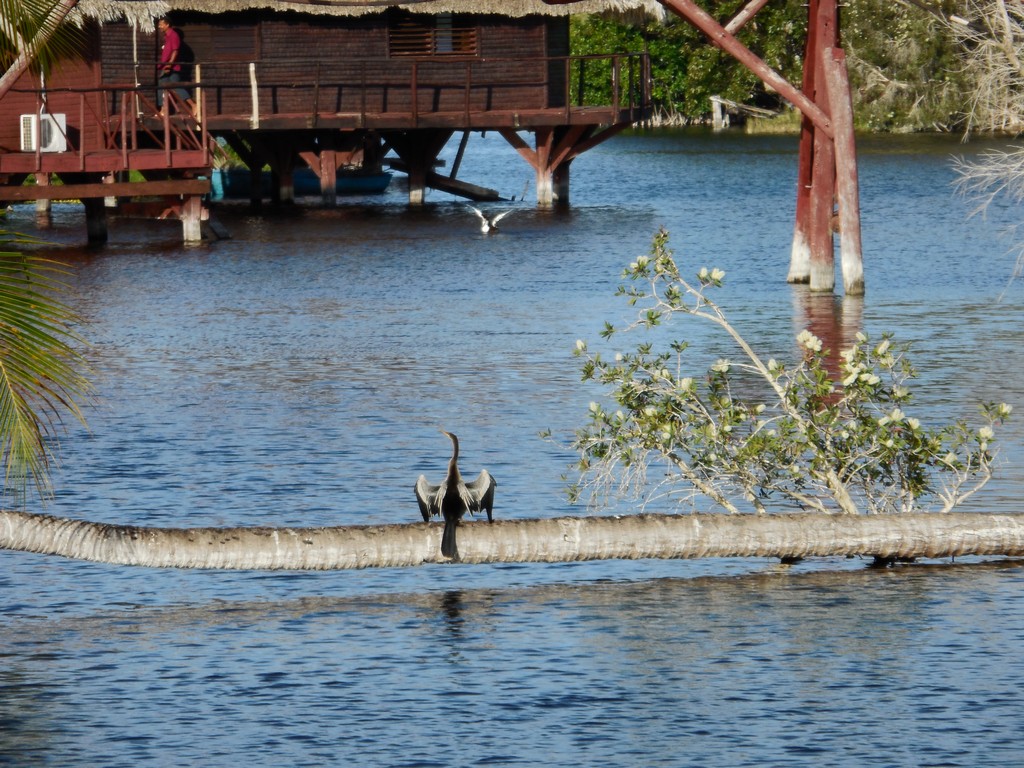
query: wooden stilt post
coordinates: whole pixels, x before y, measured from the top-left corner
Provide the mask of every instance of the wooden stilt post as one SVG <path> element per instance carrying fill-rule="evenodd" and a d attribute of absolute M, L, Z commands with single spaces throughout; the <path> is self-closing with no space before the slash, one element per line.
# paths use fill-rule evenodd
<path fill-rule="evenodd" d="M 537 186 L 538 207 L 549 208 L 559 205 L 568 205 L 570 188 L 570 164 L 579 152 L 577 142 L 590 132 L 583 126 L 540 128 L 536 130 Z"/>
<path fill-rule="evenodd" d="M 791 283 L 808 283 L 810 279 L 810 270 L 809 217 L 814 138 L 814 126 L 808 118 L 803 117 L 801 123 L 801 131 L 799 143 L 794 233 L 791 248 L 789 272 L 786 280 Z"/>
<path fill-rule="evenodd" d="M 813 173 L 815 125 L 807 115 L 802 115 L 799 146 L 795 222 L 790 264 L 787 280 L 791 283 L 808 283 L 810 278 L 810 197 Z M 816 68 L 813 64 L 817 59 L 818 40 L 817 27 L 812 20 L 817 19 L 819 0 L 808 0 L 808 28 L 805 44 L 804 67 L 802 82 L 802 92 L 814 98 Z"/>
<path fill-rule="evenodd" d="M 455 179 L 458 175 L 470 134 L 470 131 L 464 130 L 455 156 L 449 176 L 450 179 Z"/>
<path fill-rule="evenodd" d="M 334 206 L 337 202 L 337 153 L 334 149 L 323 148 L 319 154 L 319 174 L 322 201 L 325 206 Z"/>
<path fill-rule="evenodd" d="M 258 165 L 250 166 L 249 185 L 250 210 L 258 211 L 262 208 L 263 202 L 262 165 Z"/>
<path fill-rule="evenodd" d="M 231 148 L 238 154 L 240 158 L 250 170 L 250 208 L 255 211 L 262 207 L 262 168 L 265 163 L 265 153 L 261 151 L 259 144 L 253 138 L 248 142 L 237 132 L 232 132 L 225 135 L 226 140 Z"/>
<path fill-rule="evenodd" d="M 833 220 L 836 188 L 834 124 L 830 124 L 831 130 L 827 135 L 815 125 L 813 132 L 810 196 L 805 225 L 809 252 L 809 280 L 811 291 L 833 291 L 835 283 Z M 813 93 L 807 94 L 831 120 L 825 78 L 826 73 L 825 54 L 837 45 L 837 0 L 811 0 L 809 7 L 808 37 L 808 47 L 813 53 L 814 58 L 806 61 L 804 66 L 813 68 Z"/>
<path fill-rule="evenodd" d="M 618 132 L 622 126 L 615 125 L 605 129 L 603 133 L 596 134 L 597 126 L 570 126 L 537 128 L 535 132 L 535 149 L 530 147 L 515 130 L 501 129 L 501 134 L 535 169 L 538 207 L 546 208 L 569 203 L 570 165 L 573 159 L 586 150 Z"/>
<path fill-rule="evenodd" d="M 197 195 L 187 195 L 184 200 L 181 207 L 181 219 L 183 227 L 183 242 L 188 245 L 202 242 L 202 216 L 203 212 L 202 197 Z"/>
<path fill-rule="evenodd" d="M 856 296 L 864 294 L 864 284 L 859 197 L 859 188 L 852 105 L 844 50 L 837 48 L 828 48 L 824 53 L 825 82 L 835 133 L 836 192 L 838 212 L 841 263 L 844 291 L 849 296 Z"/>
<path fill-rule="evenodd" d="M 554 128 L 538 128 L 535 133 L 535 159 L 537 205 L 542 208 L 553 208 L 556 198 L 551 161 L 554 137 Z"/>
<path fill-rule="evenodd" d="M 37 226 L 44 229 L 48 229 L 52 224 L 52 201 L 48 198 L 35 201 L 36 222 Z M 45 187 L 49 186 L 50 178 L 48 173 L 37 173 L 35 176 L 35 182 L 38 187 Z"/>
<path fill-rule="evenodd" d="M 809 286 L 812 291 L 833 291 L 835 283 L 833 222 L 835 187 L 835 159 L 834 146 L 829 138 L 816 131 L 814 139 L 814 157 L 812 165 L 812 181 L 807 219 L 810 260 Z"/>
<path fill-rule="evenodd" d="M 407 175 L 408 191 L 408 204 L 411 206 L 421 206 L 425 203 L 427 186 L 426 179 L 428 168 L 424 167 L 420 162 L 409 166 Z"/>
<path fill-rule="evenodd" d="M 287 204 L 295 202 L 293 171 L 298 150 L 297 141 L 293 134 L 285 134 L 273 140 L 267 140 L 258 134 L 251 132 L 247 136 L 250 147 L 249 155 L 254 159 L 249 166 L 251 171 L 251 195 L 254 203 L 257 195 L 261 198 L 262 194 L 255 185 L 259 183 L 263 165 L 269 164 L 272 178 L 270 193 L 272 203 L 276 204 L 283 203 Z"/>
<path fill-rule="evenodd" d="M 386 153 L 384 148 L 382 139 L 378 134 L 371 132 L 363 135 L 360 140 L 362 150 L 361 151 L 362 158 L 360 168 L 365 172 L 379 173 L 383 171 L 383 158 Z"/>
<path fill-rule="evenodd" d="M 82 201 L 85 209 L 87 233 L 87 241 L 90 246 L 104 245 L 108 239 L 107 219 L 105 202 L 103 198 L 86 198 Z"/>
<path fill-rule="evenodd" d="M 408 177 L 409 206 L 418 206 L 424 203 L 428 177 L 433 171 L 433 167 L 438 155 L 452 136 L 453 131 L 444 129 L 423 129 L 389 137 L 389 142 L 401 159 Z"/>
<path fill-rule="evenodd" d="M 558 205 L 567 205 L 569 201 L 569 165 L 565 164 L 553 170 L 542 167 L 536 168 L 536 179 L 537 203 L 539 208 L 552 208 Z"/>
<path fill-rule="evenodd" d="M 272 202 L 276 204 L 291 204 L 295 202 L 294 181 L 294 160 L 290 151 L 280 150 L 271 160 L 272 185 L 271 192 Z"/>
<path fill-rule="evenodd" d="M 571 159 L 561 163 L 551 171 L 550 175 L 551 181 L 551 206 L 563 206 L 569 204 L 570 192 L 570 177 Z"/>
<path fill-rule="evenodd" d="M 720 96 L 714 95 L 710 98 L 712 110 L 712 126 L 714 131 L 719 131 L 729 127 L 730 122 L 728 113 Z"/>

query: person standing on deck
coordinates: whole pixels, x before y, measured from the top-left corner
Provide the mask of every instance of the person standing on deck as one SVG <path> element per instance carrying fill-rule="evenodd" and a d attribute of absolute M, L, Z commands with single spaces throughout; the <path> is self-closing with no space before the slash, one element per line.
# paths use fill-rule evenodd
<path fill-rule="evenodd" d="M 165 99 L 165 91 L 182 80 L 180 59 L 182 47 L 181 36 L 171 25 L 168 17 L 161 17 L 157 23 L 158 29 L 163 35 L 163 39 L 158 66 L 158 79 L 157 104 L 163 114 L 167 114 L 169 109 Z M 195 105 L 188 91 L 183 88 L 175 88 L 175 92 L 179 98 L 186 103 L 193 114 L 195 114 Z"/>

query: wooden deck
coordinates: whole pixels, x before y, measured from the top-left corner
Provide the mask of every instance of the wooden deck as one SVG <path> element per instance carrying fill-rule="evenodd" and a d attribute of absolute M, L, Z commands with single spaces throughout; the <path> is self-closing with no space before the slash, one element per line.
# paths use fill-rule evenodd
<path fill-rule="evenodd" d="M 513 59 L 437 62 L 351 62 L 343 77 L 321 78 L 319 69 L 302 83 L 288 82 L 275 68 L 249 63 L 251 87 L 239 88 L 237 73 L 196 66 L 194 82 L 186 84 L 200 107 L 194 119 L 180 102 L 171 117 L 158 117 L 153 88 L 113 84 L 95 88 L 49 89 L 49 100 L 59 93 L 67 115 L 66 152 L 0 152 L 0 198 L 24 199 L 10 189 L 32 174 L 85 174 L 108 177 L 132 171 L 188 179 L 211 169 L 217 137 L 239 132 L 308 132 L 402 132 L 424 130 L 536 130 L 562 127 L 631 125 L 650 116 L 649 60 L 642 54 L 529 59 L 533 77 L 524 76 L 522 62 Z M 222 84 L 209 76 L 218 70 L 225 79 Z M 505 68 L 518 74 L 500 77 Z"/>
<path fill-rule="evenodd" d="M 290 199 L 293 164 L 304 161 L 318 174 L 327 201 L 339 166 L 351 157 L 378 167 L 389 149 L 399 156 L 391 163 L 409 176 L 409 204 L 420 204 L 426 187 L 434 186 L 473 199 L 492 199 L 498 192 L 432 173 L 437 155 L 454 132 L 494 130 L 504 136 L 537 171 L 539 205 L 568 198 L 568 165 L 575 156 L 627 126 L 650 116 L 649 60 L 639 53 L 600 57 L 519 58 L 515 67 L 504 66 L 511 60 L 350 62 L 322 79 L 319 67 L 304 82 L 290 82 L 282 70 L 247 63 L 248 87 L 239 86 L 239 72 L 222 72 L 222 83 L 196 65 L 195 81 L 175 86 L 188 89 L 196 106 L 195 113 L 172 90 L 166 93 L 171 115 L 158 115 L 154 87 L 111 84 L 89 88 L 48 88 L 45 106 L 42 92 L 20 91 L 22 114 L 60 114 L 60 151 L 0 151 L 0 201 L 79 199 L 85 204 L 90 243 L 106 241 L 104 198 L 157 198 L 158 214 L 182 219 L 187 243 L 199 239 L 207 214 L 201 197 L 209 192 L 215 156 L 226 141 L 251 168 L 270 166 L 276 178 L 274 200 Z M 534 133 L 537 148 L 531 147 L 521 133 Z M 261 203 L 255 191 L 252 204 Z"/>
<path fill-rule="evenodd" d="M 38 177 L 59 176 L 65 180 L 114 181 L 116 177 L 135 171 L 147 176 L 168 181 L 176 179 L 186 180 L 208 172 L 212 165 L 216 144 L 211 134 L 196 121 L 189 118 L 169 116 L 163 118 L 141 119 L 138 114 L 156 112 L 156 107 L 145 94 L 104 89 L 67 89 L 66 97 L 79 103 L 78 114 L 66 114 L 67 128 L 63 136 L 64 151 L 0 151 L 0 200 L 50 199 L 56 195 L 56 187 L 19 187 L 30 174 Z M 99 111 L 96 105 L 113 105 L 113 109 Z M 118 180 L 123 187 L 129 182 Z"/>
<path fill-rule="evenodd" d="M 610 125 L 622 123 L 632 124 L 641 122 L 650 116 L 649 111 L 640 108 L 620 109 L 609 107 L 574 107 L 569 109 L 561 108 L 514 110 L 460 111 L 407 112 L 291 113 L 276 113 L 260 116 L 256 122 L 250 114 L 234 114 L 220 113 L 209 116 L 204 122 L 205 129 L 213 133 L 242 130 L 324 130 L 355 131 L 361 130 L 396 131 L 436 128 L 459 130 L 487 130 L 528 128 L 570 125 Z"/>
<path fill-rule="evenodd" d="M 422 128 L 488 129 L 540 126 L 631 123 L 645 119 L 650 114 L 650 64 L 647 55 L 636 53 L 599 56 L 423 60 L 362 60 L 333 66 L 330 72 L 311 65 L 307 76 L 296 83 L 293 72 L 278 62 L 196 64 L 192 86 L 207 103 L 206 122 L 211 130 L 271 129 L 406 130 Z"/>
<path fill-rule="evenodd" d="M 211 167 L 211 152 L 202 150 L 187 150 L 141 149 L 137 148 L 124 152 L 117 150 L 102 150 L 67 153 L 42 153 L 22 152 L 0 153 L 0 175 L 22 175 L 40 173 L 78 173 L 101 174 L 135 171 L 184 171 L 205 169 Z"/>

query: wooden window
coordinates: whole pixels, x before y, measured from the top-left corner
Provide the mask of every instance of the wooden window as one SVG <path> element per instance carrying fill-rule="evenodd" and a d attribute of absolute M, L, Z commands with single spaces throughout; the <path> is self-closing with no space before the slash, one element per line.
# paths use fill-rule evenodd
<path fill-rule="evenodd" d="M 478 52 L 478 29 L 471 18 L 447 13 L 432 17 L 412 14 L 402 12 L 391 15 L 388 26 L 389 52 L 391 56 L 475 56 Z"/>

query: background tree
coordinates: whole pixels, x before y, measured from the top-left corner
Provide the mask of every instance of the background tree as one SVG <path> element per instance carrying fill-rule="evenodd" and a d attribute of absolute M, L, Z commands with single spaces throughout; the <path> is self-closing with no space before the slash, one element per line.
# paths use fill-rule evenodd
<path fill-rule="evenodd" d="M 960 46 L 964 71 L 968 73 L 974 85 L 969 111 L 968 130 L 1018 134 L 1024 127 L 1024 5 L 1004 0 L 964 0 L 962 15 L 951 15 L 945 20 Z M 1017 146 L 1002 150 L 990 150 L 974 160 L 958 160 L 959 190 L 977 202 L 977 212 L 982 213 L 995 198 L 1004 196 L 1016 203 L 1024 202 L 1024 148 Z M 1014 276 L 1024 274 L 1024 242 L 1018 237 L 1016 244 L 1018 255 Z"/>
<path fill-rule="evenodd" d="M 969 73 L 961 64 L 956 36 L 948 21 L 962 3 L 957 0 L 943 0 L 924 7 L 919 3 L 884 0 L 856 0 L 842 6 L 840 27 L 842 44 L 846 52 L 857 124 L 864 129 L 882 131 L 950 130 L 962 125 L 966 118 L 972 85 Z"/>
<path fill-rule="evenodd" d="M 710 96 L 717 95 L 746 104 L 773 107 L 781 104 L 777 95 L 767 93 L 762 82 L 734 59 L 708 44 L 702 33 L 685 21 L 675 16 L 668 16 L 663 23 L 649 19 L 641 24 L 631 24 L 596 16 L 574 16 L 571 21 L 571 52 L 576 56 L 613 50 L 646 51 L 652 55 L 652 97 L 659 116 L 665 122 L 684 123 L 705 116 L 710 111 Z M 771 66 L 785 76 L 794 77 L 800 73 L 803 40 L 806 27 L 806 8 L 797 3 L 789 2 L 765 7 L 738 35 L 739 39 L 756 52 Z M 739 0 L 707 4 L 718 18 L 730 18 L 747 3 Z M 605 82 L 597 86 L 610 91 L 610 72 Z"/>

